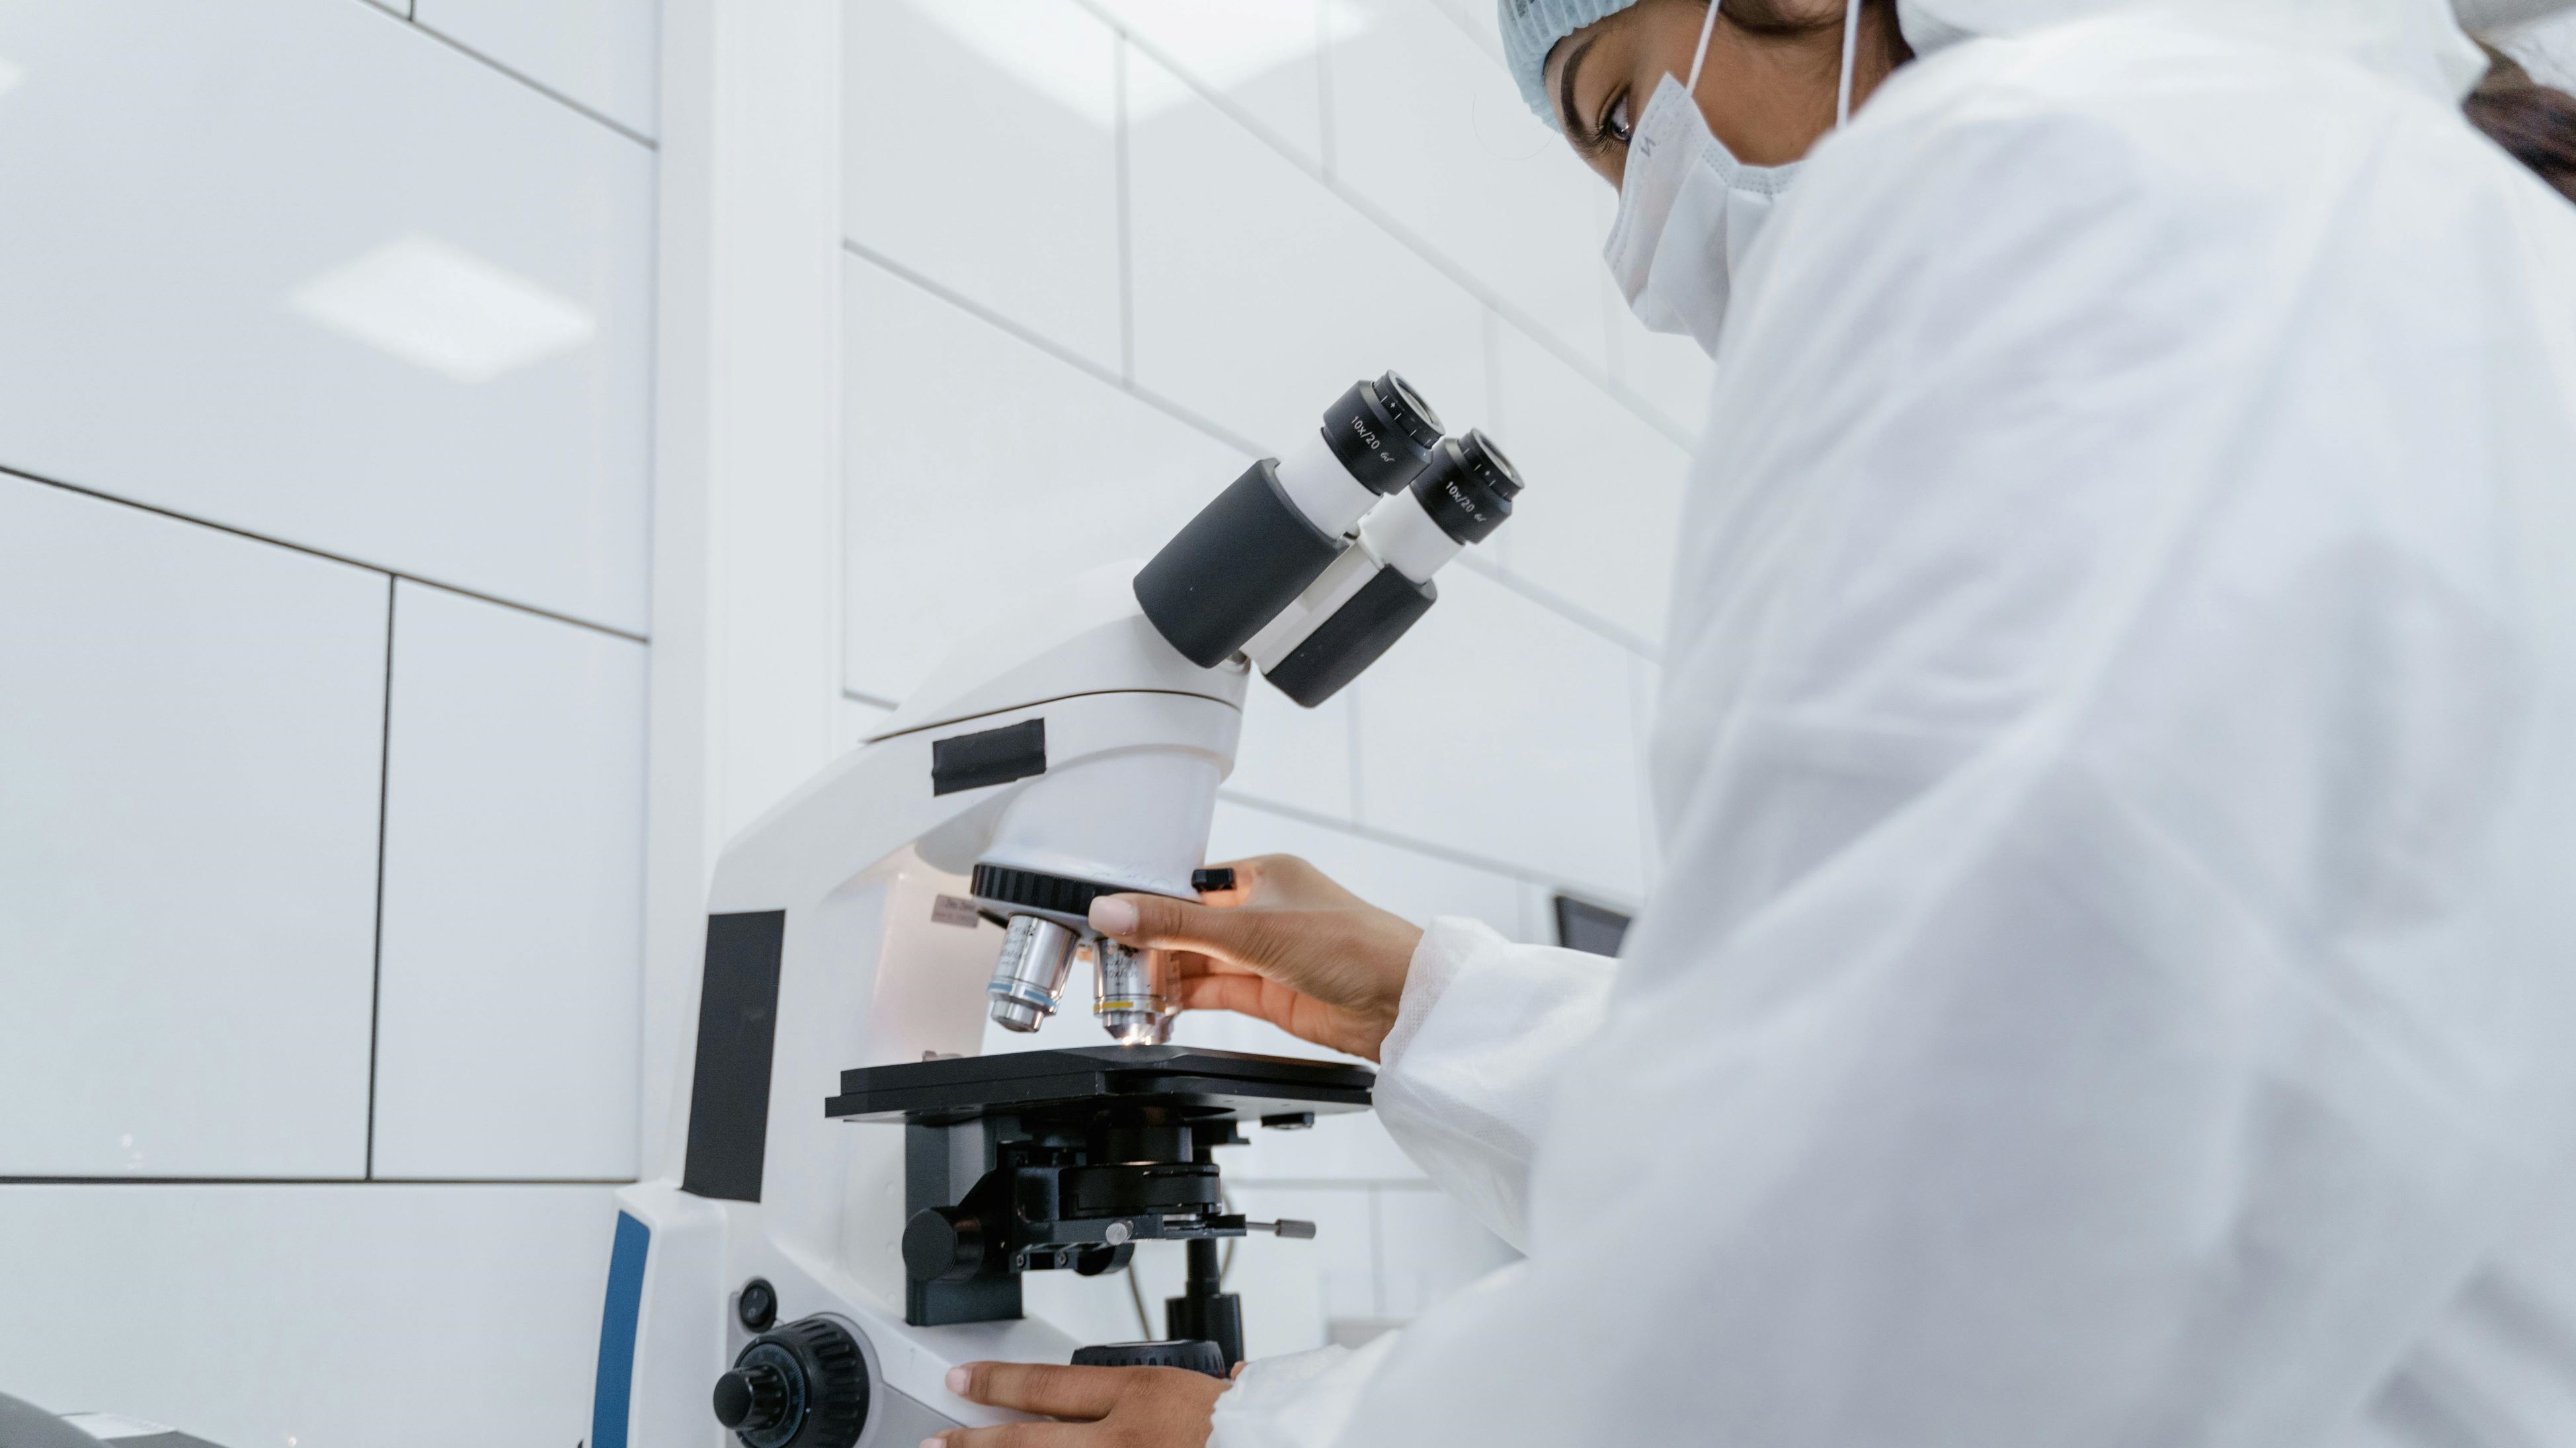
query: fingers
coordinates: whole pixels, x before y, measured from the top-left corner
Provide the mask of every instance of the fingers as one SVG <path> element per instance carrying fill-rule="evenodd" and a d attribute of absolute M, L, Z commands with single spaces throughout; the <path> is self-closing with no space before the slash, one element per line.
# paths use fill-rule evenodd
<path fill-rule="evenodd" d="M 1130 1381 L 1126 1369 L 1025 1363 L 977 1362 L 954 1367 L 947 1376 L 948 1390 L 972 1401 L 992 1406 L 1064 1418 L 1095 1419 L 1106 1415 L 1116 1403 L 1124 1386 Z"/>
<path fill-rule="evenodd" d="M 1156 895 L 1124 894 L 1099 897 L 1090 906 L 1089 921 L 1095 931 L 1138 947 L 1190 950 L 1242 960 L 1267 931 L 1269 923 L 1253 912 L 1207 906 Z"/>
<path fill-rule="evenodd" d="M 1097 1441 L 1102 1429 L 1096 1424 L 1081 1424 L 1043 1422 L 1007 1424 L 992 1427 L 948 1429 L 924 1441 L 921 1448 L 1086 1448 Z"/>
<path fill-rule="evenodd" d="M 1174 998 L 1183 1010 L 1220 1010 L 1258 1017 L 1283 1026 L 1294 1004 L 1294 994 L 1254 974 L 1233 974 L 1166 983 Z"/>

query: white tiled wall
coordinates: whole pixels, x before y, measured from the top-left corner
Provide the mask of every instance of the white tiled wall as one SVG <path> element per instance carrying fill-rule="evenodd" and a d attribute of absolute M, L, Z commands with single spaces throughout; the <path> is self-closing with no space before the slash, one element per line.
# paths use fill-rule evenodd
<path fill-rule="evenodd" d="M 13 279 L 0 344 L 0 465 L 640 635 L 644 629 L 653 152 L 645 146 L 385 12 L 345 0 L 244 0 L 224 5 L 0 0 L 0 41 L 18 79 L 0 99 L 0 275 Z"/>
<path fill-rule="evenodd" d="M 1551 939 L 1554 892 L 1633 902 L 1650 874 L 1639 777 L 1679 482 L 1707 363 L 1635 328 L 1598 261 L 1609 195 L 1516 100 L 1484 0 L 851 0 L 845 85 L 845 738 L 856 740 L 957 642 L 1028 594 L 1095 562 L 1146 555 L 1255 453 L 1288 447 L 1347 383 L 1394 366 L 1416 382 L 1454 431 L 1482 425 L 1515 454 L 1530 482 L 1517 519 L 1469 564 L 1443 574 L 1439 607 L 1360 684 L 1310 713 L 1255 682 L 1240 757 L 1216 818 L 1210 857 L 1296 852 L 1400 914 L 1477 916 L 1519 939 Z M 1353 1117 L 1229 1149 L 1226 1177 L 1248 1211 L 1317 1219 L 1318 1241 L 1247 1241 L 1233 1267 L 1256 1353 L 1358 1339 L 1408 1316 L 1509 1254 L 1435 1192 L 1371 1117 Z M 1178 1288 L 1178 1252 L 1139 1255 L 1140 1326 L 1127 1281 L 1042 1274 L 1027 1286 L 1033 1307 L 1103 1341 L 1160 1330 L 1161 1297 Z M 1178 1038 L 1233 1049 L 1316 1054 L 1257 1021 L 1188 1016 Z M 1033 1038 L 993 1032 L 987 1050 L 1092 1042 L 1081 985 L 1064 1013 Z M 890 143 L 925 112 L 943 117 L 938 147 Z"/>
<path fill-rule="evenodd" d="M 169 1421 L 231 1445 L 572 1445 L 586 1434 L 614 1181 L 634 1174 L 656 119 L 655 0 L 353 0 L 242 0 L 221 6 L 0 0 L 0 311 L 0 1206 L 0 1393 Z"/>
<path fill-rule="evenodd" d="M 653 0 L 412 0 L 412 18 L 433 31 L 643 138 L 657 132 L 657 7 Z"/>

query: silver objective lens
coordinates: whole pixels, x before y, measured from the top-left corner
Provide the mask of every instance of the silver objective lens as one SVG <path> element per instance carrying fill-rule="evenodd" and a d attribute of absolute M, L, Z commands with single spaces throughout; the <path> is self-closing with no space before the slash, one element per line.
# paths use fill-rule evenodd
<path fill-rule="evenodd" d="M 1095 1017 L 1111 1037 L 1124 1045 L 1164 1043 L 1169 1037 L 1170 1019 L 1163 993 L 1165 957 L 1160 951 L 1133 948 L 1103 937 L 1089 942 L 1095 963 Z"/>
<path fill-rule="evenodd" d="M 1058 1007 L 1078 937 L 1070 927 L 1033 915 L 1012 916 L 988 991 L 990 1018 L 1007 1029 L 1022 1033 L 1035 1032 Z"/>

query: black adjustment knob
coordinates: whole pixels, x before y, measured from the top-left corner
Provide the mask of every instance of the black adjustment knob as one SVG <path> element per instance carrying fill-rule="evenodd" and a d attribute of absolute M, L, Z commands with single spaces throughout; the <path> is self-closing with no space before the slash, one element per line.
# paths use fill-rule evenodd
<path fill-rule="evenodd" d="M 868 1370 L 861 1346 L 850 1330 L 830 1318 L 814 1317 L 783 1324 L 753 1339 L 716 1383 L 711 1400 L 716 1418 L 747 1448 L 852 1448 L 866 1424 L 871 1397 Z"/>
<path fill-rule="evenodd" d="M 900 1247 L 908 1273 L 914 1281 L 966 1280 L 981 1266 L 983 1257 L 983 1230 L 980 1220 L 950 1208 L 927 1208 L 915 1214 L 907 1224 Z"/>
<path fill-rule="evenodd" d="M 1125 1367 L 1175 1367 L 1199 1372 L 1222 1379 L 1228 1375 L 1223 1350 L 1214 1342 L 1201 1339 L 1168 1340 L 1086 1346 L 1076 1350 L 1070 1359 L 1074 1365 Z"/>
<path fill-rule="evenodd" d="M 787 1377 L 777 1366 L 756 1362 L 747 1367 L 731 1370 L 720 1376 L 713 1392 L 713 1408 L 719 1423 L 730 1429 L 758 1431 L 784 1425 L 790 1405 Z"/>

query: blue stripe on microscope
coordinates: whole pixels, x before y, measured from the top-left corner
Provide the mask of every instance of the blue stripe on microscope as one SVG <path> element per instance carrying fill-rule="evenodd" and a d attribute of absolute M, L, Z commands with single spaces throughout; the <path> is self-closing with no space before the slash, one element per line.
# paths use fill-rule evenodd
<path fill-rule="evenodd" d="M 607 1284 L 595 1380 L 594 1412 L 589 1448 L 627 1448 L 636 1340 L 650 1231 L 638 1218 L 621 1211 L 618 1215 Z"/>

